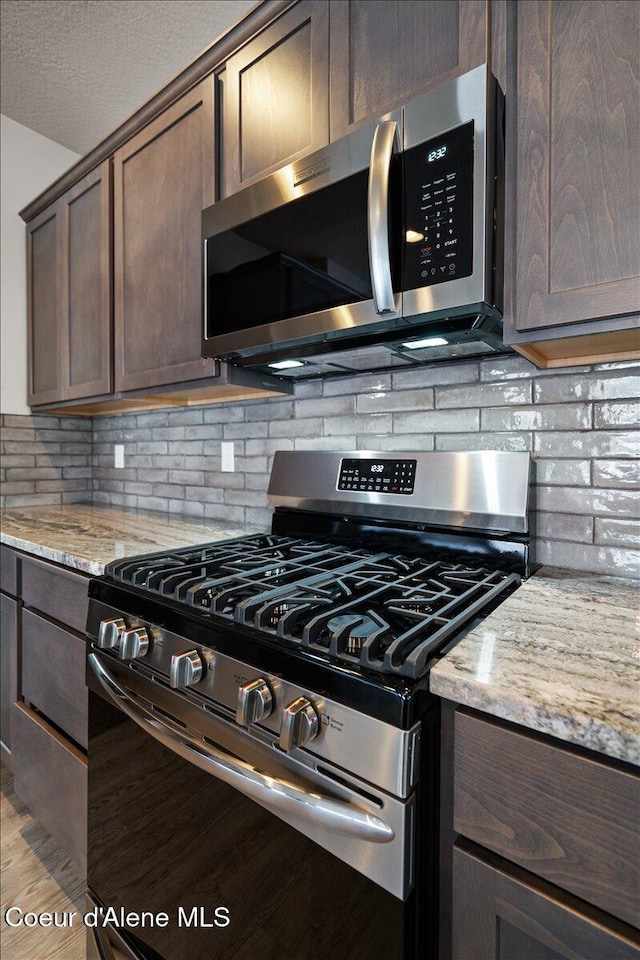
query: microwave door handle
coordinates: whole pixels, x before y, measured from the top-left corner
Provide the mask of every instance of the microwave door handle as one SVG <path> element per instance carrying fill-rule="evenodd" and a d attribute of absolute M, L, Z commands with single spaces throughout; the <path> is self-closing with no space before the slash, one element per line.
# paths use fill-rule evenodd
<path fill-rule="evenodd" d="M 177 755 L 236 789 L 243 794 L 273 811 L 293 814 L 317 826 L 343 833 L 361 840 L 378 843 L 391 842 L 395 837 L 394 830 L 376 816 L 345 802 L 315 792 L 309 792 L 292 783 L 260 772 L 249 764 L 198 738 L 163 716 L 162 720 L 139 703 L 132 700 L 95 654 L 90 653 L 88 660 L 99 682 L 112 701 L 141 728 Z"/>
<path fill-rule="evenodd" d="M 390 165 L 396 139 L 397 125 L 396 121 L 381 121 L 376 127 L 372 142 L 368 188 L 368 232 L 369 260 L 374 304 L 377 314 L 396 312 L 396 306 L 392 282 L 389 246 L 389 185 Z"/>

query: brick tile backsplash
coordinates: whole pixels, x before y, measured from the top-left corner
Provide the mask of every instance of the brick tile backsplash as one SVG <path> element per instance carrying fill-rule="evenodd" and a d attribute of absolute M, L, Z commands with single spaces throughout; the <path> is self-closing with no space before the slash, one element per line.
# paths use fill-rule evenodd
<path fill-rule="evenodd" d="M 594 405 L 595 422 L 595 426 L 604 428 L 613 427 L 640 427 L 640 402 L 636 400 L 628 402 L 612 402 L 598 403 Z"/>
<path fill-rule="evenodd" d="M 593 485 L 598 486 L 629 488 L 638 491 L 640 487 L 640 459 L 633 460 L 593 460 Z"/>
<path fill-rule="evenodd" d="M 595 518 L 595 542 L 601 544 L 616 544 L 640 548 L 640 532 L 637 522 L 627 520 Z"/>
<path fill-rule="evenodd" d="M 476 450 L 530 450 L 536 461 L 536 562 L 640 578 L 640 441 L 636 428 L 640 421 L 640 363 L 614 363 L 560 370 L 539 370 L 521 356 L 505 356 L 296 384 L 292 399 L 275 398 L 81 420 L 68 417 L 2 416 L 2 503 L 8 507 L 26 504 L 89 501 L 268 526 L 271 513 L 265 496 L 274 452 L 280 449 Z M 236 471 L 221 472 L 220 440 L 234 443 Z M 113 467 L 113 444 L 125 445 L 125 469 Z"/>
<path fill-rule="evenodd" d="M 0 490 L 0 506 L 8 508 L 32 505 L 48 505 L 92 500 L 92 421 L 74 417 L 21 416 L 2 414 L 0 432 L 3 481 Z"/>
<path fill-rule="evenodd" d="M 592 370 L 579 376 L 573 373 L 538 379 L 534 386 L 534 398 L 536 402 L 559 403 L 567 401 L 619 399 L 628 398 L 637 399 L 640 393 L 640 373 L 631 373 L 627 367 L 620 372 L 613 369 L 606 372 Z"/>

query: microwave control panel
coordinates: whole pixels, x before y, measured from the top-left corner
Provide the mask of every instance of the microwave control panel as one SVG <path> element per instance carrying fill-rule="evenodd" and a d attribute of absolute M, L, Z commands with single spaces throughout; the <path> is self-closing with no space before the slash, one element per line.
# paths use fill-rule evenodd
<path fill-rule="evenodd" d="M 473 272 L 473 211 L 474 123 L 472 121 L 404 152 L 405 237 L 403 265 L 403 289 L 408 290 L 470 276 Z"/>
<path fill-rule="evenodd" d="M 400 494 L 408 495 L 413 494 L 414 490 L 417 460 L 413 459 L 407 460 L 394 460 L 382 459 L 343 459 L 341 463 L 338 481 L 338 490 Z"/>

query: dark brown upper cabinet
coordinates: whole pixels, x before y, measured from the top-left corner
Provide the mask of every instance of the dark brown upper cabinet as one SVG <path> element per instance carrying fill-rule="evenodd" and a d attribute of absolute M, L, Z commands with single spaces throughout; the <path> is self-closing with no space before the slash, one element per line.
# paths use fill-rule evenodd
<path fill-rule="evenodd" d="M 61 198 L 62 260 L 63 372 L 65 387 L 64 399 L 74 399 L 108 393 L 112 388 L 111 257 L 111 176 L 110 162 L 106 161 L 85 177 Z"/>
<path fill-rule="evenodd" d="M 111 388 L 111 289 L 110 256 L 111 189 L 109 161 L 104 161 L 29 224 L 27 237 L 29 368 L 28 401 L 32 406 L 107 393 Z"/>
<path fill-rule="evenodd" d="M 488 3 L 484 0 L 431 0 L 427 2 L 406 2 L 399 0 L 333 0 L 330 4 L 330 38 L 331 60 L 330 95 L 331 110 L 330 131 L 332 141 L 347 133 L 351 128 L 373 119 L 428 89 L 476 67 L 487 60 L 488 34 Z"/>
<path fill-rule="evenodd" d="M 640 86 L 638 68 L 638 4 L 630 0 L 537 0 L 513 5 L 514 26 L 510 38 L 511 67 L 508 94 L 508 197 L 511 237 L 507 245 L 507 279 L 510 289 L 507 313 L 513 329 L 506 333 L 516 345 L 528 339 L 546 341 L 528 351 L 531 358 L 546 365 L 575 353 L 576 361 L 637 354 L 640 339 L 631 319 L 620 318 L 640 311 L 639 265 L 640 261 L 640 203 L 637 185 L 640 162 Z M 557 342 L 564 336 L 581 343 Z M 600 320 L 588 327 L 578 325 Z"/>
<path fill-rule="evenodd" d="M 201 359 L 201 210 L 214 200 L 214 136 L 213 75 L 201 82 L 117 150 L 114 157 L 114 278 L 115 304 L 115 391 L 124 391 L 195 380 L 215 375 L 215 361 Z"/>
<path fill-rule="evenodd" d="M 300 0 L 226 61 L 221 97 L 222 113 L 220 125 L 222 167 L 220 181 L 220 195 L 225 196 L 282 165 L 327 144 L 329 139 L 328 97 L 329 93 L 329 42 L 328 31 L 329 5 L 325 0 Z"/>
<path fill-rule="evenodd" d="M 61 267 L 63 259 L 62 246 L 61 209 L 59 201 L 46 209 L 28 225 L 27 240 L 28 355 L 28 402 L 31 406 L 61 400 L 64 396 L 62 370 L 62 314 Z"/>

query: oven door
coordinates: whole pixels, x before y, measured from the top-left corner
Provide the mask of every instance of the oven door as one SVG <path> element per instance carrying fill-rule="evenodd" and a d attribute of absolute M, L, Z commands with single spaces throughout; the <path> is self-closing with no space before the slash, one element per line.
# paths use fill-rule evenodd
<path fill-rule="evenodd" d="M 400 322 L 399 266 L 401 242 L 400 164 L 398 157 L 400 112 L 396 112 L 381 122 L 364 127 L 311 156 L 290 165 L 204 211 L 202 220 L 204 251 L 204 314 L 203 355 L 242 363 L 244 358 L 267 354 L 265 361 L 317 352 L 322 340 L 355 335 L 371 324 Z"/>
<path fill-rule="evenodd" d="M 315 761 L 296 761 L 275 747 L 269 736 L 249 734 L 228 717 L 206 709 L 192 696 L 175 691 L 108 656 L 89 653 L 90 706 L 88 846 L 88 885 L 95 904 L 113 910 L 99 914 L 92 947 L 94 955 L 110 959 L 111 942 L 129 957 L 169 960 L 307 960 L 323 956 L 368 960 L 416 956 L 416 891 L 412 875 L 415 840 L 415 798 L 401 802 Z"/>

